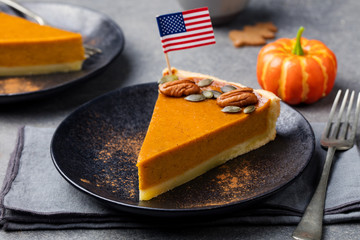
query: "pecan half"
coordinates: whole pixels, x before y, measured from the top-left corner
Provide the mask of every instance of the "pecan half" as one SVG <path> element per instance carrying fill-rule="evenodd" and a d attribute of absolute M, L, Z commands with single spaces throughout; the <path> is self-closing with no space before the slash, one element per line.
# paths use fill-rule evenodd
<path fill-rule="evenodd" d="M 177 97 L 186 96 L 192 94 L 196 94 L 201 92 L 200 88 L 196 85 L 194 81 L 190 79 L 184 79 L 180 80 L 177 80 L 169 82 L 159 85 L 159 89 L 162 94 L 173 97 Z"/>
<path fill-rule="evenodd" d="M 243 107 L 256 104 L 258 100 L 256 96 L 253 92 L 253 90 L 254 89 L 245 87 L 246 88 L 241 88 L 230 91 L 220 95 L 217 99 L 217 103 L 220 107 L 233 106 Z"/>

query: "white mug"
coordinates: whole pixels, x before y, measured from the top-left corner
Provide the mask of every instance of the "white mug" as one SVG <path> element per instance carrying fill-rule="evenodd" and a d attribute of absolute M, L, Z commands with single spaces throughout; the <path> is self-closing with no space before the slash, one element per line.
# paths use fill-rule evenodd
<path fill-rule="evenodd" d="M 232 19 L 247 6 L 249 0 L 178 0 L 179 4 L 186 10 L 202 7 L 208 7 L 209 9 L 211 19 L 213 24 L 217 25 L 225 23 Z"/>

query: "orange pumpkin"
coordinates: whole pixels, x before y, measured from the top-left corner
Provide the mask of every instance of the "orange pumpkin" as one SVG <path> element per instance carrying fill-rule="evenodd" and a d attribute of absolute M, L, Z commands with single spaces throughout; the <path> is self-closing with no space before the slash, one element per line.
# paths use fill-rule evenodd
<path fill-rule="evenodd" d="M 309 40 L 300 36 L 305 28 L 301 27 L 295 39 L 288 39 L 284 38 L 268 44 L 261 49 L 258 56 L 257 65 L 257 76 L 260 86 L 264 89 L 272 92 L 278 96 L 284 101 L 290 104 L 308 103 L 312 103 L 329 94 L 333 87 L 335 80 L 337 69 L 337 62 L 335 54 L 324 44 L 317 40 Z"/>

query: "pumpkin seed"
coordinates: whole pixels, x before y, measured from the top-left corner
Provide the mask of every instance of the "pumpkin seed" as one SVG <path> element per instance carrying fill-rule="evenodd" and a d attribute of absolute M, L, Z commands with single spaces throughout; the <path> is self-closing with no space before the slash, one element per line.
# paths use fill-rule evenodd
<path fill-rule="evenodd" d="M 224 94 L 225 93 L 236 89 L 237 88 L 231 85 L 226 85 L 222 87 L 221 90 Z"/>
<path fill-rule="evenodd" d="M 207 98 L 202 94 L 190 94 L 192 95 L 187 95 L 189 96 L 185 97 L 186 100 L 194 102 L 197 102 L 205 100 Z"/>
<path fill-rule="evenodd" d="M 202 93 L 205 97 L 209 99 L 214 97 L 214 95 L 212 91 L 204 90 Z"/>
<path fill-rule="evenodd" d="M 168 82 L 175 81 L 173 80 L 178 80 L 178 77 L 175 75 L 166 75 L 162 77 L 158 82 L 158 84 L 162 84 Z"/>
<path fill-rule="evenodd" d="M 255 106 L 253 105 L 248 105 L 250 106 L 245 107 L 243 111 L 244 113 L 248 114 L 254 111 L 255 110 Z"/>
<path fill-rule="evenodd" d="M 216 98 L 218 98 L 222 93 L 218 91 L 214 90 L 211 90 L 212 94 L 213 92 L 213 97 Z"/>
<path fill-rule="evenodd" d="M 201 79 L 203 80 L 199 81 L 197 85 L 200 87 L 205 87 L 210 85 L 213 81 L 212 79 Z"/>
<path fill-rule="evenodd" d="M 227 113 L 236 113 L 241 111 L 241 108 L 237 106 L 228 106 L 224 107 L 221 111 Z"/>

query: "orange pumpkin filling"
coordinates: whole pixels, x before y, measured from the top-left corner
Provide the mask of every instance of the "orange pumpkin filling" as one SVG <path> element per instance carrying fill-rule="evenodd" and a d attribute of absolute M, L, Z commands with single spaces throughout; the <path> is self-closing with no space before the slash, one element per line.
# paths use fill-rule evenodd
<path fill-rule="evenodd" d="M 147 138 L 142 147 L 142 153 L 139 158 L 139 165 L 143 168 L 140 178 L 147 180 L 141 182 L 141 188 L 146 188 L 151 187 L 182 173 L 191 168 L 242 142 L 246 141 L 248 138 L 264 132 L 267 127 L 266 119 L 268 112 L 269 100 L 263 99 L 255 114 L 247 114 L 243 113 L 235 114 L 228 114 L 221 112 L 221 108 L 217 105 L 215 100 L 210 99 L 199 103 L 188 102 L 182 99 L 167 97 L 160 93 L 154 110 L 153 117 L 157 121 L 157 125 L 151 124 L 149 130 L 150 134 Z M 179 112 L 183 115 L 180 125 L 179 118 Z M 252 118 L 256 116 L 256 120 Z"/>

